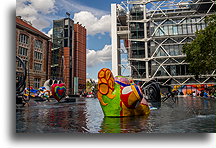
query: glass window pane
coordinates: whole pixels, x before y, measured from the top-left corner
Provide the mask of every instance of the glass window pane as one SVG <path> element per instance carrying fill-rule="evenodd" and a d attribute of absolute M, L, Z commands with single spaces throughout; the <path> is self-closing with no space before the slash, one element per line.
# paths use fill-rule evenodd
<path fill-rule="evenodd" d="M 175 55 L 179 55 L 179 52 L 178 45 L 174 45 L 174 47 Z"/>
<path fill-rule="evenodd" d="M 179 25 L 178 28 L 178 33 L 181 34 L 182 34 L 182 25 Z"/>
<path fill-rule="evenodd" d="M 206 26 L 205 23 L 202 23 L 201 25 L 203 30 L 204 29 L 205 29 Z"/>
<path fill-rule="evenodd" d="M 173 34 L 176 35 L 178 34 L 177 27 L 178 26 L 173 26 Z"/>
<path fill-rule="evenodd" d="M 187 28 L 188 34 L 191 34 L 192 32 L 191 28 L 191 24 L 187 24 Z"/>
<path fill-rule="evenodd" d="M 192 24 L 192 33 L 195 33 L 196 31 L 196 24 Z"/>
<path fill-rule="evenodd" d="M 187 26 L 185 25 L 183 25 L 183 34 L 187 34 Z"/>
<path fill-rule="evenodd" d="M 175 54 L 174 46 L 172 44 L 170 47 L 170 55 L 172 56 L 176 55 Z"/>
<path fill-rule="evenodd" d="M 168 26 L 164 26 L 164 29 L 165 35 L 168 35 Z"/>
<path fill-rule="evenodd" d="M 197 24 L 196 27 L 197 25 L 197 29 L 198 31 L 201 30 L 201 24 Z"/>
<path fill-rule="evenodd" d="M 173 31 L 172 26 L 169 26 L 169 35 L 173 35 Z"/>

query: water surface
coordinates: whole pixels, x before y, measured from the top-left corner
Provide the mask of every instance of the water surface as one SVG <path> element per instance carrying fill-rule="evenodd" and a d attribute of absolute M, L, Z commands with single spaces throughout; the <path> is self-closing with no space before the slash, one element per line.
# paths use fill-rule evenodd
<path fill-rule="evenodd" d="M 29 106 L 21 107 L 17 107 L 16 112 L 16 133 L 72 133 L 76 132 L 83 133 L 139 133 L 137 132 L 146 133 L 211 133 L 216 132 L 215 100 L 211 99 L 206 99 L 187 97 L 179 97 L 178 102 L 174 103 L 172 100 L 168 100 L 162 103 L 160 109 L 152 110 L 149 116 L 142 116 L 118 118 L 114 118 L 104 117 L 103 113 L 98 100 L 93 98 L 77 98 L 76 102 L 64 103 L 65 102 L 59 103 L 54 100 L 50 102 L 45 101 L 43 102 L 34 101 L 33 99 L 29 102 Z"/>

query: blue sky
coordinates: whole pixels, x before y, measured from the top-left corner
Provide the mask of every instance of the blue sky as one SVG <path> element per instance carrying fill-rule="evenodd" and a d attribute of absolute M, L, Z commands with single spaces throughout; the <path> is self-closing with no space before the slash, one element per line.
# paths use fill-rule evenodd
<path fill-rule="evenodd" d="M 69 12 L 71 14 L 71 18 L 76 22 L 83 24 L 87 29 L 87 78 L 97 79 L 97 74 L 100 69 L 104 67 L 111 69 L 111 45 L 110 28 L 111 30 L 110 21 L 110 15 L 111 3 L 120 3 L 122 0 L 45 0 L 47 1 L 41 0 L 18 0 L 16 7 L 16 14 L 29 21 L 37 28 L 48 35 L 52 34 L 52 20 L 61 18 L 66 17 L 65 12 Z"/>

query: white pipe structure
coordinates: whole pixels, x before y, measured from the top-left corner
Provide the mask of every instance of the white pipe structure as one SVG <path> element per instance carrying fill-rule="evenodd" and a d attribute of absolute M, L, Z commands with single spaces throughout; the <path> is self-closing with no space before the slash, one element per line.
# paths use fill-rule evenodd
<path fill-rule="evenodd" d="M 117 34 L 117 23 L 116 8 L 117 10 L 116 4 L 111 4 L 111 23 L 112 21 L 111 25 L 111 29 L 112 43 L 112 72 L 114 76 L 121 75 L 121 70 L 119 66 L 120 57 L 119 54 L 118 48 L 119 40 Z"/>
<path fill-rule="evenodd" d="M 44 86 L 46 89 L 46 90 L 50 90 L 50 88 L 53 82 L 52 81 L 54 80 L 48 79 L 49 80 L 45 81 Z"/>
<path fill-rule="evenodd" d="M 45 81 L 44 86 L 46 89 L 46 90 L 50 90 L 51 88 L 50 87 L 54 84 L 59 84 L 64 83 L 60 80 L 56 80 L 48 79 L 49 80 Z"/>
<path fill-rule="evenodd" d="M 124 64 L 121 60 L 122 55 L 120 55 L 125 53 L 120 52 L 120 41 L 124 39 L 131 70 L 131 76 L 135 81 L 146 82 L 156 79 L 164 85 L 186 85 L 209 84 L 215 84 L 216 75 L 215 72 L 200 76 L 198 79 L 188 71 L 189 63 L 185 61 L 186 55 L 182 52 L 182 48 L 185 43 L 193 41 L 196 35 L 195 32 L 205 28 L 206 24 L 204 18 L 215 13 L 215 1 L 211 0 L 204 1 L 200 0 L 127 0 L 126 2 L 122 0 L 121 4 L 111 4 L 111 26 L 112 48 L 112 71 L 114 76 L 121 75 L 121 68 Z"/>

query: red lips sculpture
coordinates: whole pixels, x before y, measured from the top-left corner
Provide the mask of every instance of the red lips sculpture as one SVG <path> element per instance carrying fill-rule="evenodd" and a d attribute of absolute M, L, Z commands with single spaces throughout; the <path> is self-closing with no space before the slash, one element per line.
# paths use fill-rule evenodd
<path fill-rule="evenodd" d="M 52 94 L 55 99 L 59 102 L 66 94 L 66 88 L 64 83 L 60 83 L 62 84 L 53 84 L 51 88 Z"/>

